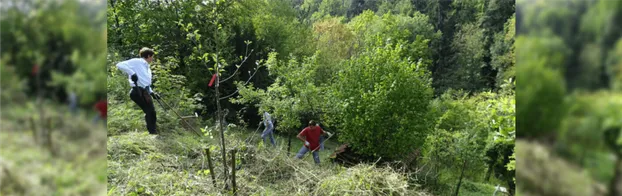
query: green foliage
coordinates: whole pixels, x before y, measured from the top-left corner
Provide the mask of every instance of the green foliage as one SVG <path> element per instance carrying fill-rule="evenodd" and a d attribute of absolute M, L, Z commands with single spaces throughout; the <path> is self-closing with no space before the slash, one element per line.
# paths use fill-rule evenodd
<path fill-rule="evenodd" d="M 570 147 L 574 146 L 582 150 L 602 150 L 604 146 L 602 140 L 604 135 L 609 128 L 617 129 L 622 126 L 620 122 L 616 120 L 622 115 L 619 111 L 614 109 L 621 106 L 620 94 L 605 91 L 601 91 L 590 94 L 577 94 L 569 98 L 573 104 L 570 110 L 570 114 L 565 121 L 565 125 L 563 130 L 559 132 L 560 138 L 564 140 Z M 615 154 L 620 149 L 613 149 Z M 615 141 L 619 138 L 613 138 Z"/>
<path fill-rule="evenodd" d="M 291 54 L 298 56 L 304 55 L 308 55 L 314 51 L 313 43 L 309 42 L 311 34 L 310 27 L 302 24 L 301 21 L 295 20 L 295 11 L 292 7 L 290 1 L 281 0 L 277 1 L 257 1 L 254 8 L 247 11 L 254 14 L 250 17 L 252 28 L 257 40 L 257 44 L 263 48 L 260 54 L 265 55 L 273 51 L 283 55 L 278 59 L 284 59 Z"/>
<path fill-rule="evenodd" d="M 522 36 L 518 36 L 516 40 L 516 54 L 518 54 L 517 59 L 522 59 L 529 60 L 529 62 L 536 61 L 536 60 L 543 61 L 542 63 L 546 67 L 558 70 L 563 72 L 565 69 L 564 64 L 571 51 L 567 48 L 563 41 L 558 37 L 554 36 L 550 37 L 546 36 L 548 34 L 544 34 L 541 36 L 532 36 L 528 37 Z M 524 62 L 519 62 L 522 64 Z"/>
<path fill-rule="evenodd" d="M 480 71 L 485 65 L 483 59 L 485 55 L 485 50 L 483 42 L 484 36 L 484 30 L 479 28 L 474 24 L 465 24 L 455 36 L 452 46 L 456 52 L 457 59 L 455 67 L 452 71 L 452 75 L 451 80 L 458 80 L 464 82 L 455 83 L 455 88 L 463 89 L 471 91 L 475 91 L 482 86 L 484 81 Z"/>
<path fill-rule="evenodd" d="M 391 44 L 396 45 L 400 42 L 405 49 L 402 57 L 409 58 L 415 61 L 421 59 L 424 63 L 429 64 L 429 58 L 431 54 L 428 46 L 440 38 L 441 33 L 434 30 L 434 28 L 429 22 L 428 16 L 417 12 L 412 17 L 407 16 L 388 14 L 378 16 L 370 11 L 366 11 L 351 20 L 348 24 L 357 37 L 357 42 L 354 47 L 357 54 L 361 53 L 372 47 L 382 47 L 387 44 Z M 400 41 L 407 41 L 405 43 Z"/>
<path fill-rule="evenodd" d="M 492 195 L 494 192 L 495 188 L 493 185 L 489 184 L 475 182 L 469 181 L 464 181 L 462 185 L 463 188 L 461 188 L 459 195 L 469 196 L 488 195 Z"/>
<path fill-rule="evenodd" d="M 326 94 L 322 92 L 317 79 L 313 80 L 318 66 L 313 59 L 313 57 L 306 58 L 299 63 L 296 58 L 291 57 L 287 62 L 277 60 L 276 53 L 271 53 L 266 63 L 267 68 L 270 74 L 276 76 L 275 82 L 265 90 L 261 89 L 256 89 L 252 86 L 245 86 L 238 84 L 240 90 L 238 98 L 232 100 L 233 103 L 254 103 L 259 109 L 259 113 L 266 111 L 270 113 L 272 117 L 279 120 L 279 126 L 284 130 L 291 130 L 300 128 L 301 121 L 314 119 L 321 121 L 320 112 L 326 105 L 326 101 L 321 97 Z"/>
<path fill-rule="evenodd" d="M 497 134 L 505 144 L 513 140 L 514 120 L 508 117 L 514 110 L 508 106 L 513 100 L 513 23 L 506 11 L 514 5 L 513 1 L 496 1 L 492 4 L 481 1 L 391 1 L 387 2 L 326 0 L 266 1 L 257 0 L 235 1 L 167 1 L 147 2 L 133 1 L 114 2 L 108 9 L 111 54 L 117 52 L 123 57 L 134 56 L 139 47 L 151 45 L 157 51 L 155 65 L 156 89 L 173 99 L 182 111 L 187 112 L 194 108 L 189 97 L 193 93 L 205 107 L 209 116 L 215 109 L 215 92 L 205 86 L 218 67 L 221 78 L 233 77 L 218 87 L 225 96 L 237 92 L 239 96 L 222 102 L 222 107 L 234 112 L 246 123 L 258 120 L 257 116 L 267 110 L 278 121 L 277 132 L 293 135 L 310 119 L 318 121 L 332 132 L 337 132 L 339 141 L 350 144 L 365 155 L 375 155 L 386 160 L 405 160 L 407 155 L 426 146 L 426 137 L 437 142 L 437 152 L 447 148 L 450 153 L 442 156 L 447 167 L 439 187 L 453 188 L 458 176 L 454 174 L 459 165 L 451 162 L 469 160 L 465 178 L 477 181 L 485 169 L 485 148 Z M 334 176 L 340 169 L 307 167 L 261 147 L 254 164 L 266 166 L 243 169 L 240 180 L 245 183 L 245 192 L 238 194 L 309 194 L 307 187 L 315 187 L 327 194 L 348 194 L 350 189 L 379 194 L 391 187 L 396 187 L 392 194 L 415 194 L 410 187 L 397 186 L 378 176 L 403 177 L 367 167 Z M 163 168 L 152 162 L 162 159 L 146 160 L 142 155 L 140 162 L 117 161 L 115 178 L 130 175 L 131 184 L 118 181 L 108 190 L 113 194 L 202 194 L 212 191 L 208 186 L 201 188 L 186 188 L 188 184 L 212 183 L 204 179 L 205 170 L 190 166 L 185 168 L 191 172 L 180 174 L 181 169 Z M 111 113 L 139 118 L 127 97 L 126 77 L 112 71 L 108 85 L 117 106 L 110 107 Z M 466 94 L 456 95 L 462 97 L 432 101 L 432 79 L 447 81 L 438 88 L 441 93 L 452 87 L 460 90 L 473 91 L 489 88 L 497 92 L 469 98 Z M 110 117 L 118 138 L 134 134 L 130 130 L 142 128 L 142 120 L 125 117 Z M 246 73 L 255 71 L 245 66 L 234 67 L 232 62 L 243 62 L 251 49 L 248 61 L 257 64 L 258 73 L 248 84 Z M 156 181 L 171 182 L 175 179 L 194 173 L 201 177 L 176 182 L 171 190 L 158 190 Z M 161 157 L 170 156 L 150 148 L 128 147 L 131 151 Z M 164 171 L 145 183 L 140 183 L 140 177 L 153 170 Z M 317 172 L 318 179 L 298 179 L 302 171 Z M 121 172 L 134 163 L 143 167 L 130 174 Z M 174 130 L 177 121 L 165 119 L 159 123 Z M 495 159 L 504 170 L 510 155 Z M 463 194 L 481 193 L 483 189 L 470 187 Z M 493 71 L 485 72 L 490 60 L 494 62 Z M 202 130 L 210 137 L 212 129 L 208 126 Z M 228 140 L 234 133 L 227 130 L 225 136 Z M 123 119 L 141 122 L 123 124 Z M 497 84 L 488 86 L 489 80 L 496 80 Z M 351 175 L 356 172 L 373 176 Z M 494 50 L 487 49 L 493 40 Z M 396 184 L 402 185 L 405 181 L 397 179 Z M 183 193 L 172 190 L 189 190 Z M 330 180 L 322 184 L 321 179 Z"/>
<path fill-rule="evenodd" d="M 500 87 L 507 80 L 511 78 L 515 78 L 515 63 L 516 63 L 514 50 L 515 46 L 514 44 L 515 30 L 515 14 L 505 23 L 504 31 L 496 34 L 495 37 L 494 43 L 490 49 L 492 57 L 491 66 L 498 71 L 496 78 L 496 84 Z"/>
<path fill-rule="evenodd" d="M 622 38 L 620 38 L 616 43 L 615 47 L 610 51 L 608 56 L 607 63 L 607 72 L 609 76 L 611 79 L 610 85 L 612 89 L 618 91 L 622 89 Z"/>
<path fill-rule="evenodd" d="M 428 113 L 428 106 L 432 93 L 430 86 L 429 74 L 425 69 L 425 65 L 420 62 L 416 63 L 399 58 L 403 51 L 402 47 L 385 46 L 371 49 L 347 63 L 344 70 L 339 75 L 339 79 L 335 82 L 331 93 L 340 101 L 332 106 L 338 108 L 339 113 L 331 117 L 338 120 L 338 124 L 342 132 L 339 139 L 350 144 L 362 153 L 392 158 L 397 158 L 399 154 L 411 152 L 416 147 L 422 145 L 424 139 L 432 125 Z M 378 149 L 377 146 L 384 146 Z M 393 141 L 388 143 L 383 141 Z"/>
<path fill-rule="evenodd" d="M 0 96 L 0 101 L 5 103 L 9 102 L 14 103 L 19 103 L 26 98 L 25 91 L 26 87 L 26 81 L 18 75 L 16 73 L 16 68 L 11 65 L 7 65 L 7 54 L 0 60 L 0 70 L 2 70 L 0 77 L 0 89 L 2 89 L 2 93 Z"/>
<path fill-rule="evenodd" d="M 617 42 L 622 35 L 618 24 L 622 17 L 622 3 L 607 1 L 586 1 L 574 0 L 554 6 L 543 1 L 523 1 L 519 6 L 518 21 L 519 33 L 525 34 L 517 38 L 518 62 L 522 64 L 517 72 L 520 85 L 518 86 L 520 111 L 518 123 L 520 137 L 540 141 L 545 147 L 531 145 L 534 142 L 517 144 L 517 148 L 545 148 L 546 153 L 521 152 L 517 149 L 517 158 L 522 160 L 516 163 L 518 185 L 523 187 L 523 195 L 593 195 L 618 194 L 613 187 L 619 177 L 615 160 L 619 160 L 620 144 L 619 146 L 620 114 L 614 108 L 619 107 L 619 96 L 616 92 L 619 87 Z M 600 183 L 611 183 L 609 194 Z M 533 80 L 538 77 L 539 82 L 523 80 Z M 559 176 L 548 180 L 547 176 Z M 590 181 L 600 181 L 595 184 Z M 560 189 L 558 187 L 572 187 Z"/>
<path fill-rule="evenodd" d="M 558 130 L 560 122 L 565 115 L 564 109 L 565 107 L 564 103 L 565 87 L 563 78 L 557 69 L 551 68 L 556 66 L 555 61 L 549 58 L 535 56 L 537 57 L 525 57 L 523 61 L 519 61 L 520 64 L 517 69 L 517 78 L 525 78 L 521 84 L 517 86 L 516 92 L 522 92 L 518 94 L 516 99 L 520 104 L 522 109 L 517 112 L 517 126 L 521 131 L 518 132 L 518 137 L 531 137 L 546 136 L 556 132 Z M 530 38 L 519 37 L 517 41 L 520 55 L 520 51 L 534 50 L 539 47 L 530 44 Z"/>
<path fill-rule="evenodd" d="M 339 66 L 342 61 L 348 59 L 354 55 L 354 50 L 353 45 L 355 42 L 355 37 L 351 30 L 342 22 L 343 18 L 330 18 L 314 23 L 313 26 L 315 41 L 317 47 L 316 56 L 317 63 L 319 64 L 316 74 L 313 78 L 316 78 L 320 81 L 331 80 L 335 73 L 339 71 L 340 67 Z"/>
<path fill-rule="evenodd" d="M 441 184 L 450 184 L 454 187 L 460 174 L 464 168 L 467 179 L 480 179 L 485 171 L 484 168 L 489 168 L 496 177 L 505 182 L 511 181 L 514 176 L 513 168 L 510 172 L 506 166 L 510 161 L 513 150 L 516 131 L 515 126 L 515 103 L 513 94 L 482 93 L 472 97 L 467 97 L 462 91 L 448 91 L 439 98 L 432 102 L 433 111 L 437 117 L 435 131 L 427 137 L 423 155 L 430 160 L 425 161 L 431 168 L 439 170 Z M 451 177 L 442 177 L 444 172 L 451 172 Z M 444 189 L 440 186 L 435 185 L 440 190 Z M 466 166 L 462 166 L 466 161 Z"/>
<path fill-rule="evenodd" d="M 319 3 L 319 7 L 317 12 L 313 13 L 312 17 L 312 21 L 318 21 L 326 17 L 335 16 L 346 16 L 348 11 L 346 5 L 351 5 L 350 0 L 323 0 Z"/>
<path fill-rule="evenodd" d="M 98 195 L 105 193 L 106 181 L 106 164 L 103 146 L 105 145 L 105 131 L 102 126 L 94 126 L 87 115 L 69 116 L 64 108 L 51 104 L 46 104 L 43 109 L 51 120 L 51 140 L 54 145 L 51 149 L 44 148 L 33 140 L 32 129 L 29 123 L 19 123 L 37 112 L 40 108 L 13 105 L 3 106 L 2 122 L 0 136 L 0 164 L 0 194 L 5 195 Z M 37 124 L 36 126 L 39 131 L 46 126 Z M 49 150 L 57 152 L 53 155 Z M 12 116 L 5 115 L 5 111 Z"/>
<path fill-rule="evenodd" d="M 32 10 L 28 12 L 19 9 L 15 6 L 8 6 L 0 22 L 3 27 L 1 35 L 3 42 L 3 65 L 15 66 L 14 72 L 18 77 L 29 80 L 29 94 L 35 91 L 37 86 L 36 79 L 31 73 L 33 66 L 40 65 L 41 88 L 46 89 L 43 96 L 53 97 L 59 94 L 52 94 L 58 91 L 74 91 L 80 98 L 81 103 L 90 103 L 97 100 L 96 94 L 105 92 L 104 84 L 106 77 L 101 74 L 104 70 L 102 64 L 106 54 L 104 40 L 106 31 L 102 31 L 105 14 L 101 12 L 88 13 L 92 9 L 98 9 L 99 4 L 84 4 L 74 1 L 53 2 L 33 0 L 34 1 L 10 1 L 12 5 L 20 3 L 23 7 L 27 7 Z"/>
<path fill-rule="evenodd" d="M 387 1 L 382 1 L 379 6 L 378 9 L 377 13 L 380 15 L 385 15 L 383 14 L 390 13 L 400 15 L 410 16 L 414 11 L 412 2 L 407 0 L 391 0 Z"/>

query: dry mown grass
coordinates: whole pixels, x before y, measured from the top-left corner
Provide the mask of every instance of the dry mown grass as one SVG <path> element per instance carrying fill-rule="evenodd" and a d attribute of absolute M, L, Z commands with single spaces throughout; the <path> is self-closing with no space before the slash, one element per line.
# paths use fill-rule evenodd
<path fill-rule="evenodd" d="M 108 143 L 108 184 L 109 195 L 221 195 L 231 193 L 224 190 L 221 153 L 218 140 L 206 140 L 201 142 L 191 133 L 171 134 L 156 138 L 143 133 L 130 132 L 110 137 Z M 388 168 L 378 168 L 372 165 L 360 165 L 350 168 L 346 168 L 333 164 L 324 162 L 318 166 L 313 163 L 312 157 L 308 156 L 301 160 L 286 155 L 286 150 L 281 146 L 274 148 L 263 148 L 263 145 L 249 144 L 245 143 L 234 134 L 228 134 L 226 138 L 228 149 L 235 147 L 238 151 L 236 158 L 236 182 L 239 195 L 424 195 L 423 191 L 417 191 L 408 185 L 405 175 Z M 212 182 L 204 152 L 204 148 L 210 148 L 216 177 L 216 186 Z M 227 159 L 231 158 L 229 153 Z"/>

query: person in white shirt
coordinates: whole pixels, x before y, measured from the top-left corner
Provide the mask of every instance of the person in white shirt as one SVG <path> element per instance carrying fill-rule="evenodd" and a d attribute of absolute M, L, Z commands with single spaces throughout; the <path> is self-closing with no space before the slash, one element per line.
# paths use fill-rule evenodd
<path fill-rule="evenodd" d="M 157 119 L 152 97 L 156 99 L 160 99 L 159 95 L 152 90 L 152 73 L 149 65 L 153 60 L 154 52 L 152 49 L 144 47 L 139 52 L 140 58 L 133 58 L 116 64 L 116 67 L 128 75 L 128 79 L 131 87 L 130 94 L 130 98 L 142 109 L 145 114 L 145 118 L 147 129 L 150 134 L 158 134 L 156 127 L 156 121 Z"/>

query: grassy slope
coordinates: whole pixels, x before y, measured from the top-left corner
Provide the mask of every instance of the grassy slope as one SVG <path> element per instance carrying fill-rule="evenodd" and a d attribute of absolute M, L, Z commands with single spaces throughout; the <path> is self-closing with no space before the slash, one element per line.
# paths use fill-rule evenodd
<path fill-rule="evenodd" d="M 216 133 L 212 139 L 199 140 L 196 136 L 184 131 L 177 133 L 166 133 L 159 137 L 150 136 L 145 132 L 128 132 L 108 137 L 108 195 L 218 195 L 225 194 L 222 173 L 221 156 Z M 338 144 L 332 139 L 327 142 L 326 151 L 321 152 L 322 165 L 315 166 L 310 156 L 305 157 L 302 161 L 292 158 L 301 145 L 300 141 L 292 140 L 292 153 L 289 157 L 285 156 L 287 139 L 276 135 L 277 148 L 266 148 L 261 144 L 260 131 L 239 129 L 225 133 L 229 150 L 235 146 L 239 150 L 237 164 L 240 168 L 236 173 L 239 193 L 243 195 L 310 195 L 361 195 L 369 195 L 379 193 L 390 194 L 392 190 L 394 194 L 422 195 L 426 193 L 409 189 L 405 178 L 398 173 L 387 169 L 379 169 L 372 166 L 362 165 L 354 169 L 348 169 L 328 162 L 327 157 Z M 210 148 L 215 169 L 217 189 L 213 186 L 204 153 L 204 148 Z M 379 190 L 372 187 L 382 188 L 387 185 L 374 184 L 378 181 L 390 183 L 396 187 Z M 242 142 L 251 137 L 249 144 Z M 376 179 L 376 181 L 370 181 L 362 179 Z M 368 176 L 359 176 L 361 172 Z"/>
<path fill-rule="evenodd" d="M 0 131 L 0 195 L 100 195 L 105 193 L 106 165 L 103 148 L 105 144 L 105 130 L 103 126 L 94 126 L 86 116 L 73 117 L 65 114 L 63 107 L 55 106 L 45 108 L 47 115 L 64 120 L 71 124 L 60 124 L 56 121 L 52 122 L 56 124 L 52 133 L 53 143 L 58 156 L 53 157 L 48 149 L 36 144 L 34 140 L 31 127 L 27 120 L 29 116 L 36 113 L 32 108 L 27 106 L 3 107 Z"/>
<path fill-rule="evenodd" d="M 302 145 L 300 141 L 293 139 L 290 157 L 286 156 L 287 138 L 275 134 L 277 148 L 266 148 L 261 141 L 260 133 L 263 129 L 232 129 L 226 132 L 227 148 L 238 147 L 237 164 L 240 168 L 236 173 L 239 194 L 247 195 L 387 195 L 392 193 L 396 195 L 429 195 L 422 191 L 413 190 L 413 186 L 408 186 L 405 177 L 397 172 L 384 168 L 378 168 L 368 165 L 360 165 L 353 168 L 344 168 L 329 162 L 328 157 L 339 144 L 333 137 L 326 142 L 326 150 L 320 152 L 322 164 L 318 166 L 314 165 L 311 156 L 307 156 L 302 161 L 292 158 Z M 221 188 L 224 187 L 218 134 L 213 134 L 213 138 L 207 137 L 202 141 L 189 132 L 180 130 L 175 133 L 165 133 L 160 137 L 149 136 L 146 132 L 126 132 L 108 137 L 108 195 L 217 195 L 228 194 Z M 484 184 L 465 182 L 460 195 L 473 195 L 492 194 L 493 186 Z M 212 182 L 204 152 L 204 148 L 210 148 L 216 176 L 216 189 Z"/>

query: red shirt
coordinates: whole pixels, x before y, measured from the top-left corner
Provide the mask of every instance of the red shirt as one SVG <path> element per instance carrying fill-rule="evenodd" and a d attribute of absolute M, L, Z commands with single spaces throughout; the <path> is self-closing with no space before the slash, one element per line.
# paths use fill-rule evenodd
<path fill-rule="evenodd" d="M 100 115 L 102 118 L 106 118 L 107 116 L 107 104 L 106 100 L 102 100 L 98 102 L 97 102 L 95 106 L 95 108 L 99 111 Z"/>
<path fill-rule="evenodd" d="M 318 126 L 312 126 L 314 127 L 308 126 L 310 127 L 307 127 L 300 132 L 300 135 L 305 137 L 308 142 L 310 143 L 309 147 L 312 148 L 309 150 L 313 150 L 317 149 L 320 143 L 320 136 L 325 132 Z"/>

